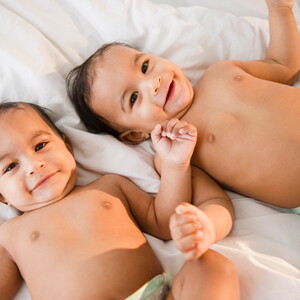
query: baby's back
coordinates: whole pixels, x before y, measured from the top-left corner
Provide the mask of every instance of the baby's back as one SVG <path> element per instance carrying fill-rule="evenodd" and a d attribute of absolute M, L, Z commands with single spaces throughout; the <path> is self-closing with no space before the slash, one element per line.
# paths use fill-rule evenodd
<path fill-rule="evenodd" d="M 225 187 L 242 194 L 276 205 L 287 207 L 292 207 L 300 205 L 300 115 L 300 89 L 289 86 L 255 78 L 229 62 L 220 62 L 208 69 L 195 88 L 195 101 L 184 119 L 198 127 L 198 140 L 192 162 L 206 171 Z"/>
<path fill-rule="evenodd" d="M 18 266 L 31 294 L 33 299 L 110 299 L 114 298 L 123 299 L 163 270 L 143 235 L 133 222 L 121 200 L 106 193 L 98 190 L 89 190 L 85 188 L 79 188 L 68 197 L 54 204 L 25 214 L 10 221 L 5 224 L 10 236 L 15 238 L 5 245 Z"/>

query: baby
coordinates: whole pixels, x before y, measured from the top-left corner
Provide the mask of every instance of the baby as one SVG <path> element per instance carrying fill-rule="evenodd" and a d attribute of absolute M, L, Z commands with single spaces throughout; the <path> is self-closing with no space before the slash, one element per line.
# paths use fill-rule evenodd
<path fill-rule="evenodd" d="M 164 219 L 170 216 L 157 214 L 165 193 L 163 185 L 155 198 L 142 191 L 129 180 L 117 175 L 106 175 L 85 186 L 77 186 L 76 164 L 70 144 L 64 135 L 57 129 L 43 109 L 34 104 L 13 102 L 0 105 L 0 193 L 1 201 L 25 213 L 3 223 L 0 227 L 0 300 L 12 299 L 24 278 L 32 299 L 90 299 L 130 299 L 138 299 L 135 293 L 144 293 L 143 299 L 208 299 L 239 299 L 239 288 L 237 275 L 232 263 L 215 251 L 209 250 L 199 258 L 186 263 L 178 273 L 173 283 L 172 289 L 167 295 L 167 281 L 161 265 L 137 224 L 146 232 L 155 236 L 164 238 L 170 235 L 168 225 Z M 194 210 L 199 211 L 196 207 L 185 203 L 175 209 L 183 211 L 176 218 L 172 217 L 171 234 L 177 237 L 184 231 L 186 241 L 202 233 L 194 218 Z M 187 124 L 181 127 L 180 146 L 185 150 L 194 144 L 195 129 Z M 163 149 L 172 156 L 172 177 L 184 180 L 187 163 Z M 182 187 L 179 181 L 174 188 L 178 193 Z M 172 206 L 169 201 L 167 206 Z"/>
<path fill-rule="evenodd" d="M 290 0 L 266 0 L 269 11 L 270 35 L 270 43 L 264 60 L 256 61 L 221 61 L 209 66 L 194 88 L 178 66 L 162 58 L 139 51 L 123 44 L 114 43 L 103 46 L 82 64 L 70 72 L 67 79 L 68 93 L 81 119 L 91 132 L 107 132 L 127 143 L 136 144 L 148 139 L 153 128 L 159 123 L 162 127 L 162 135 L 176 138 L 176 133 L 172 132 L 179 120 L 195 125 L 198 132 L 198 137 L 191 163 L 211 176 L 225 188 L 268 203 L 287 208 L 300 206 L 300 165 L 299 161 L 300 149 L 300 89 L 290 86 L 296 80 L 300 67 L 300 39 L 292 10 L 294 2 Z M 209 179 L 205 176 L 200 180 L 204 186 Z"/>

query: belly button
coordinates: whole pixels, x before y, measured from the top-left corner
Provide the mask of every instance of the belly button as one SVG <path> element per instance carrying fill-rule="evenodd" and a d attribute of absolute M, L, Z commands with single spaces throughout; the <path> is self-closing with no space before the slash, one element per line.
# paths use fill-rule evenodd
<path fill-rule="evenodd" d="M 110 209 L 112 206 L 111 202 L 107 201 L 103 201 L 101 204 L 103 208 Z"/>
<path fill-rule="evenodd" d="M 33 233 L 32 231 L 30 238 L 32 241 L 36 241 L 40 236 L 40 232 L 38 231 L 34 231 Z"/>
<path fill-rule="evenodd" d="M 213 144 L 215 141 L 215 136 L 211 133 L 209 133 L 207 137 L 207 139 L 208 143 Z"/>

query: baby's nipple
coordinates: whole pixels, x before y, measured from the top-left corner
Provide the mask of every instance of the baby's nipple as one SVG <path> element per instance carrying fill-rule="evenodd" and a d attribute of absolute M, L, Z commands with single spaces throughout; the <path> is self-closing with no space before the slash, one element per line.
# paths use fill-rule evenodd
<path fill-rule="evenodd" d="M 215 135 L 211 133 L 210 132 L 207 136 L 207 140 L 209 144 L 213 144 L 215 141 Z"/>
<path fill-rule="evenodd" d="M 106 209 L 110 209 L 112 206 L 111 202 L 107 201 L 102 201 L 104 202 L 101 202 L 102 207 Z"/>
<path fill-rule="evenodd" d="M 238 81 L 242 81 L 243 79 L 244 78 L 240 75 L 238 75 L 233 78 Z"/>
<path fill-rule="evenodd" d="M 34 241 L 38 240 L 40 236 L 40 232 L 38 231 L 33 231 L 31 234 L 30 238 L 33 242 Z"/>

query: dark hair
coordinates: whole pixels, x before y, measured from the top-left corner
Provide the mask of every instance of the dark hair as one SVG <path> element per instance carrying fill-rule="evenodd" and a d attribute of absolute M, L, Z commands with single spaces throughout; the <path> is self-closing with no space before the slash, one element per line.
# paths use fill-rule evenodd
<path fill-rule="evenodd" d="M 39 115 L 52 130 L 56 133 L 63 139 L 65 139 L 65 135 L 62 132 L 54 123 L 51 119 L 49 115 L 50 115 L 51 111 L 46 108 L 33 103 L 25 102 L 2 102 L 4 103 L 0 103 L 0 115 L 6 113 L 7 111 L 15 109 L 15 110 L 19 110 L 23 109 L 27 106 L 30 107 L 39 114 Z"/>
<path fill-rule="evenodd" d="M 131 48 L 135 48 L 129 44 L 118 42 L 114 42 L 112 43 L 108 43 L 103 45 L 94 53 L 80 65 L 71 70 L 68 74 L 66 80 L 66 85 L 67 93 L 75 109 L 81 120 L 89 131 L 93 133 L 107 133 L 114 136 L 118 138 L 120 132 L 113 128 L 109 121 L 95 113 L 90 106 L 91 87 L 94 79 L 94 75 L 93 68 L 94 64 L 102 59 L 105 52 L 114 46 L 122 46 Z"/>

